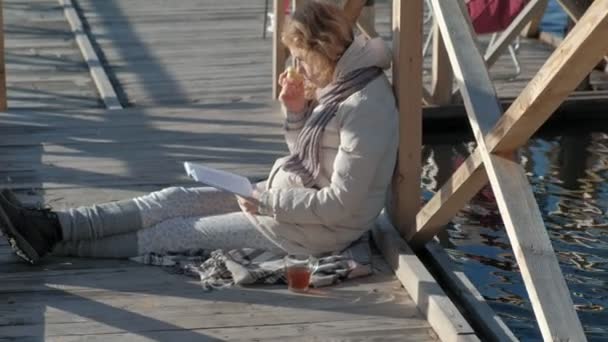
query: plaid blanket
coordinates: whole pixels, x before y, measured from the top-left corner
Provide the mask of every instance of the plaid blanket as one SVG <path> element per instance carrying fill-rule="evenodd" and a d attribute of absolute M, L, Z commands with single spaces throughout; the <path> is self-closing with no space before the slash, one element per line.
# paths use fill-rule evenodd
<path fill-rule="evenodd" d="M 264 284 L 286 284 L 283 257 L 266 251 L 246 248 L 227 251 L 218 250 L 212 251 L 197 250 L 184 253 L 173 253 L 161 254 L 151 253 L 130 259 L 143 264 L 161 266 L 172 273 L 182 274 L 200 279 L 203 288 L 207 290 L 229 287 L 235 285 Z M 311 278 L 311 286 L 316 287 L 328 286 L 348 279 L 370 275 L 372 273 L 371 254 L 369 242 L 369 234 L 366 234 L 343 251 L 324 255 L 318 258 L 319 266 Z"/>

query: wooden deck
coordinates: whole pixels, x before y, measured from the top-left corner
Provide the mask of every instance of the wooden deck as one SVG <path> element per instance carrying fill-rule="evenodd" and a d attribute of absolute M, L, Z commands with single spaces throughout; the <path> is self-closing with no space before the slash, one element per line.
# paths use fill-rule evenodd
<path fill-rule="evenodd" d="M 322 341 L 371 341 L 436 341 L 437 337 L 426 321 L 422 318 L 415 304 L 387 269 L 379 270 L 375 276 L 316 291 L 310 295 L 291 294 L 284 286 L 261 286 L 204 292 L 196 280 L 168 273 L 156 267 L 146 267 L 124 261 L 69 259 L 51 259 L 44 265 L 34 267 L 12 263 L 7 256 L 7 246 L 3 244 L 0 248 L 0 341 L 227 341 L 307 341 L 311 339 Z"/>
<path fill-rule="evenodd" d="M 123 101 L 135 106 L 190 104 L 208 105 L 221 103 L 250 102 L 263 103 L 270 101 L 271 91 L 272 49 L 271 34 L 266 40 L 262 39 L 264 4 L 263 0 L 243 2 L 238 0 L 217 1 L 209 0 L 189 0 L 171 4 L 161 0 L 104 1 L 78 0 L 81 12 L 89 26 L 92 38 L 99 46 L 108 70 Z M 539 69 L 553 50 L 552 46 L 529 39 L 522 39 L 518 54 L 522 69 L 521 74 L 515 77 L 513 63 L 507 54 L 501 56 L 491 70 L 499 97 L 507 99 L 516 97 Z M 388 1 L 377 1 L 377 31 L 390 43 L 390 10 Z M 431 47 L 425 61 L 425 82 L 428 86 L 431 81 Z M 481 36 L 482 47 L 489 40 L 489 36 Z M 425 39 L 430 27 L 430 23 L 425 26 Z"/>
<path fill-rule="evenodd" d="M 47 259 L 44 265 L 32 267 L 17 260 L 4 241 L 0 240 L 0 341 L 70 341 L 91 340 L 132 341 L 305 340 L 312 338 L 322 340 L 435 341 L 437 336 L 406 291 L 380 257 L 375 260 L 375 276 L 316 291 L 314 295 L 305 296 L 289 293 L 284 286 L 237 288 L 206 293 L 194 279 L 170 274 L 160 269 L 119 260 Z M 22 111 L 0 114 L 0 185 L 12 187 L 29 203 L 40 201 L 58 208 L 120 199 L 176 184 L 193 184 L 184 177 L 181 160 L 198 160 L 225 169 L 237 171 L 255 179 L 265 176 L 271 160 L 286 151 L 273 113 L 253 108 L 214 110 L 158 108 L 117 111 L 95 110 L 65 110 L 60 112 Z"/>
<path fill-rule="evenodd" d="M 9 112 L 0 114 L 0 186 L 14 188 L 27 202 L 40 202 L 58 209 L 131 197 L 172 185 L 192 184 L 185 176 L 180 162 L 186 160 L 199 161 L 257 179 L 265 177 L 272 160 L 286 152 L 277 115 L 271 106 L 271 39 L 262 40 L 263 2 L 193 0 L 170 2 L 163 0 L 77 0 L 78 6 L 123 105 L 137 107 L 118 111 L 104 111 L 86 66 L 59 3 L 54 0 L 5 0 Z M 38 341 L 44 339 L 60 341 L 101 340 L 121 341 L 154 340 L 309 340 L 401 340 L 422 341 L 439 339 L 422 312 L 441 310 L 425 301 L 424 294 L 405 291 L 381 259 L 377 259 L 378 272 L 374 276 L 320 291 L 311 296 L 293 295 L 281 287 L 238 288 L 206 293 L 191 279 L 125 261 L 73 259 L 48 259 L 45 264 L 32 268 L 17 261 L 0 238 L 0 340 Z M 510 81 L 513 69 L 510 59 L 504 55 L 492 69 L 498 94 L 505 100 L 516 96 L 546 60 L 553 48 L 532 40 L 522 40 L 519 55 L 523 73 Z M 378 31 L 390 41 L 388 1 L 378 1 Z M 475 341 L 474 334 L 455 310 L 452 323 L 458 326 L 453 336 Z M 426 57 L 424 82 L 430 83 L 430 59 Z M 403 251 L 396 241 L 387 240 L 398 254 Z M 401 270 L 400 278 L 412 278 Z M 427 306 L 416 309 L 416 301 Z"/>
<path fill-rule="evenodd" d="M 178 5 L 159 0 L 104 1 L 78 0 L 75 3 L 122 104 L 128 106 L 166 106 L 197 105 L 203 108 L 237 103 L 269 106 L 271 90 L 271 38 L 262 39 L 264 4 L 262 0 L 243 3 L 238 0 L 221 1 L 203 0 L 180 1 Z M 9 108 L 87 108 L 103 106 L 59 2 L 54 0 L 5 0 L 6 52 Z M 505 53 L 491 69 L 498 95 L 505 100 L 514 99 L 553 51 L 553 46 L 535 40 L 523 39 L 518 53 L 522 70 L 521 74 L 513 78 L 514 68 L 511 60 Z M 377 30 L 390 43 L 389 1 L 377 1 Z M 595 72 L 591 79 L 594 89 L 608 89 L 608 81 L 604 73 Z M 604 92 L 577 94 L 579 99 L 588 100 L 608 99 L 608 94 Z M 425 60 L 424 82 L 429 85 L 431 81 L 431 48 Z M 454 108 L 444 107 L 443 112 L 454 112 Z M 425 27 L 425 39 L 430 27 L 428 23 Z M 479 37 L 483 44 L 489 37 Z"/>

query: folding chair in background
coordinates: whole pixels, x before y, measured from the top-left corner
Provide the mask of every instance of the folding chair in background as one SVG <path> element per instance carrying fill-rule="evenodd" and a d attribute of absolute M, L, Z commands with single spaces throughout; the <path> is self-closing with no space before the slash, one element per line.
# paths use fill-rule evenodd
<path fill-rule="evenodd" d="M 479 35 L 486 34 L 493 34 L 486 49 L 484 57 L 488 69 L 492 66 L 505 49 L 508 49 L 515 68 L 515 77 L 521 73 L 521 67 L 516 52 L 519 46 L 519 34 L 524 28 L 534 17 L 543 14 L 539 12 L 546 7 L 547 0 L 468 0 L 466 5 L 471 21 L 475 33 Z M 429 34 L 423 48 L 423 55 L 426 55 L 429 46 L 433 35 Z M 429 13 L 426 20 L 433 17 L 432 8 L 430 0 L 425 0 Z"/>

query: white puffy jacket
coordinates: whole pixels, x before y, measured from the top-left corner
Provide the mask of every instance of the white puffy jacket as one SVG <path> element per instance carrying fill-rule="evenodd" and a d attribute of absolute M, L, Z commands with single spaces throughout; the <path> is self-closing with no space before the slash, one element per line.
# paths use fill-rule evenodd
<path fill-rule="evenodd" d="M 398 113 L 391 85 L 385 75 L 381 75 L 361 90 L 353 94 L 340 105 L 335 117 L 329 122 L 324 131 L 321 143 L 321 172 L 315 181 L 318 188 L 304 188 L 298 175 L 285 171 L 280 167 L 286 157 L 277 160 L 271 171 L 260 200 L 263 215 L 247 215 L 265 236 L 290 253 L 314 254 L 342 250 L 372 227 L 374 220 L 383 208 L 395 165 L 398 145 Z M 386 69 L 390 67 L 392 53 L 380 38 L 369 40 L 361 36 L 356 38 L 337 64 L 336 71 L 345 73 L 363 67 L 376 66 Z M 286 113 L 287 118 L 285 135 L 287 144 L 291 149 L 305 121 L 298 122 L 298 114 Z"/>

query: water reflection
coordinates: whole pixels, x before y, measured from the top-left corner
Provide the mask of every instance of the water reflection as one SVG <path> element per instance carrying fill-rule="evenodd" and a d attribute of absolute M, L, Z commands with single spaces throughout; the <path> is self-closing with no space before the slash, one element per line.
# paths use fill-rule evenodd
<path fill-rule="evenodd" d="M 608 133 L 608 128 L 598 132 L 590 132 L 579 129 L 572 131 L 562 129 L 533 139 L 519 153 L 519 161 L 525 168 L 561 267 L 572 295 L 575 306 L 590 341 L 598 341 L 608 336 L 608 187 Z M 490 187 L 487 186 L 454 218 L 440 239 L 455 262 L 462 268 L 493 307 L 503 318 L 519 338 L 530 341 L 541 339 L 526 292 Z M 423 195 L 426 200 L 446 181 L 458 165 L 463 162 L 475 145 L 467 141 L 449 145 L 428 143 L 423 150 Z"/>

